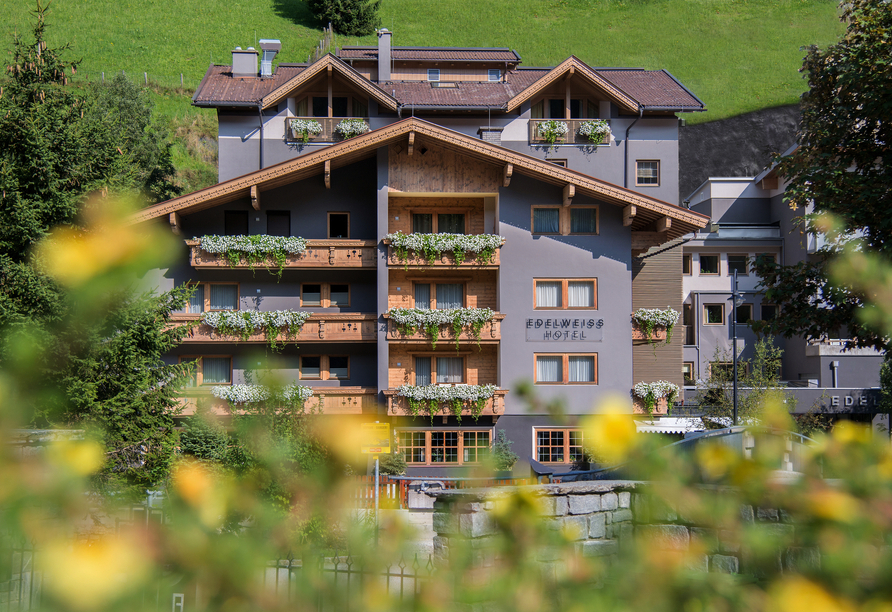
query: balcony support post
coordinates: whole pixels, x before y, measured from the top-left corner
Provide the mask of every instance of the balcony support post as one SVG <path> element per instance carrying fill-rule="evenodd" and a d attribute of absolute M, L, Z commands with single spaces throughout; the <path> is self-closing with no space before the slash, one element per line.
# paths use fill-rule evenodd
<path fill-rule="evenodd" d="M 513 173 L 513 164 L 506 164 L 503 170 L 503 187 L 509 187 Z"/>
<path fill-rule="evenodd" d="M 631 226 L 637 213 L 637 206 L 630 204 L 623 208 L 623 226 Z"/>
<path fill-rule="evenodd" d="M 407 155 L 412 156 L 414 152 L 415 135 L 414 131 L 410 131 L 408 137 L 408 148 Z"/>
<path fill-rule="evenodd" d="M 563 207 L 571 206 L 572 200 L 575 196 L 575 185 L 571 184 L 566 184 L 563 189 Z"/>
<path fill-rule="evenodd" d="M 256 184 L 251 186 L 250 195 L 252 208 L 257 211 L 260 211 L 259 187 Z"/>

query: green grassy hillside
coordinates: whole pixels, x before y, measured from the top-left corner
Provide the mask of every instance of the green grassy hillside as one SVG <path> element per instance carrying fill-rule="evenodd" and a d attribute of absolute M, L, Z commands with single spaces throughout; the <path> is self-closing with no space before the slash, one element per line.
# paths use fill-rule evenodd
<path fill-rule="evenodd" d="M 394 45 L 510 47 L 518 51 L 527 66 L 553 65 L 572 53 L 593 66 L 629 66 L 667 69 L 705 102 L 710 111 L 687 118 L 692 123 L 718 119 L 765 107 L 795 102 L 806 85 L 799 72 L 804 45 L 831 43 L 845 30 L 837 18 L 837 2 L 830 0 L 527 0 L 381 0 L 382 24 L 394 31 Z M 158 112 L 173 119 L 176 130 L 195 124 L 206 133 L 213 133 L 213 118 L 195 118 L 208 112 L 189 107 L 189 96 L 210 62 L 229 63 L 232 47 L 254 45 L 258 38 L 281 38 L 284 47 L 277 60 L 288 62 L 304 61 L 322 35 L 301 0 L 53 0 L 49 17 L 51 43 L 71 42 L 75 56 L 83 57 L 82 76 L 91 80 L 121 70 L 140 82 L 145 72 L 155 84 Z M 32 0 L 0 0 L 0 19 L 7 48 L 13 32 L 28 32 Z M 375 44 L 375 35 L 362 38 L 337 37 L 336 45 Z M 178 90 L 182 73 L 186 92 Z"/>

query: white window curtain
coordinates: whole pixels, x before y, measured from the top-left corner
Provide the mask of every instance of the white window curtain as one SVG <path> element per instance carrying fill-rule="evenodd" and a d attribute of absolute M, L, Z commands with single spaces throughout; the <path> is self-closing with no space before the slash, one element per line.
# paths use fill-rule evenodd
<path fill-rule="evenodd" d="M 463 375 L 463 358 L 437 358 L 437 383 L 462 383 Z"/>
<path fill-rule="evenodd" d="M 436 284 L 436 309 L 455 309 L 462 308 L 463 302 L 463 288 L 462 284 Z"/>
<path fill-rule="evenodd" d="M 594 283 L 591 281 L 570 281 L 568 284 L 568 306 L 571 308 L 587 308 L 594 307 Z"/>
<path fill-rule="evenodd" d="M 431 357 L 415 357 L 415 386 L 426 386 L 431 384 Z"/>
<path fill-rule="evenodd" d="M 210 308 L 213 310 L 238 310 L 238 286 L 225 284 L 212 284 L 210 287 Z"/>
<path fill-rule="evenodd" d="M 562 356 L 538 356 L 536 364 L 536 382 L 563 382 L 562 363 Z"/>
<path fill-rule="evenodd" d="M 538 281 L 536 284 L 536 308 L 557 308 L 562 307 L 562 289 L 560 281 Z"/>
<path fill-rule="evenodd" d="M 197 285 L 186 306 L 186 312 L 192 314 L 198 314 L 204 311 L 204 285 Z"/>
<path fill-rule="evenodd" d="M 430 309 L 430 284 L 415 284 L 415 308 L 424 309 Z"/>
<path fill-rule="evenodd" d="M 568 365 L 569 371 L 569 382 L 595 382 L 594 363 L 594 356 L 570 356 Z"/>
<path fill-rule="evenodd" d="M 203 384 L 223 384 L 231 382 L 231 370 L 229 358 L 217 358 L 203 357 L 202 363 Z"/>
<path fill-rule="evenodd" d="M 533 208 L 533 233 L 552 233 L 556 234 L 560 232 L 559 227 L 560 210 L 556 208 Z"/>

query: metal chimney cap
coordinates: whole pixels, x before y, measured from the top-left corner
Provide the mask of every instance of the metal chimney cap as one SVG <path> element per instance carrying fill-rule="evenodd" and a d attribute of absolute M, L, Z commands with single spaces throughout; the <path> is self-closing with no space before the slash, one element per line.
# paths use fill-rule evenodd
<path fill-rule="evenodd" d="M 276 39 L 260 39 L 259 42 L 260 48 L 265 51 L 267 50 L 272 51 L 281 51 L 281 44 L 280 40 Z"/>
<path fill-rule="evenodd" d="M 239 46 L 236 46 L 234 50 L 236 51 L 240 51 L 243 49 Z"/>

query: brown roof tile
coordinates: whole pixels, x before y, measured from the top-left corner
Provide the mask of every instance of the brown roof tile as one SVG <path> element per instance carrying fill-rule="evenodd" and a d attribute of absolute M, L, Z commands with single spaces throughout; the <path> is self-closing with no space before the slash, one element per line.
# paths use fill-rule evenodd
<path fill-rule="evenodd" d="M 485 106 L 495 108 L 505 107 L 506 102 L 548 71 L 544 70 L 532 70 L 512 71 L 506 74 L 506 82 L 456 82 L 454 87 L 435 87 L 429 82 L 392 82 L 380 87 L 392 93 L 402 105 L 472 107 Z"/>
<path fill-rule="evenodd" d="M 391 51 L 392 58 L 396 60 L 413 61 L 485 61 L 518 63 L 522 60 L 513 50 L 503 48 L 432 48 L 393 47 Z M 343 47 L 338 52 L 338 56 L 342 59 L 355 59 L 376 60 L 378 53 L 377 47 Z"/>
<path fill-rule="evenodd" d="M 193 97 L 193 104 L 200 106 L 225 106 L 228 102 L 236 105 L 249 103 L 256 104 L 265 96 L 296 76 L 307 67 L 303 65 L 295 65 L 279 64 L 272 77 L 233 77 L 231 73 L 231 66 L 217 65 L 211 65 Z"/>
<path fill-rule="evenodd" d="M 654 71 L 638 69 L 595 69 L 598 74 L 645 107 L 659 107 L 695 110 L 705 109 L 705 105 L 667 72 L 663 70 Z"/>

